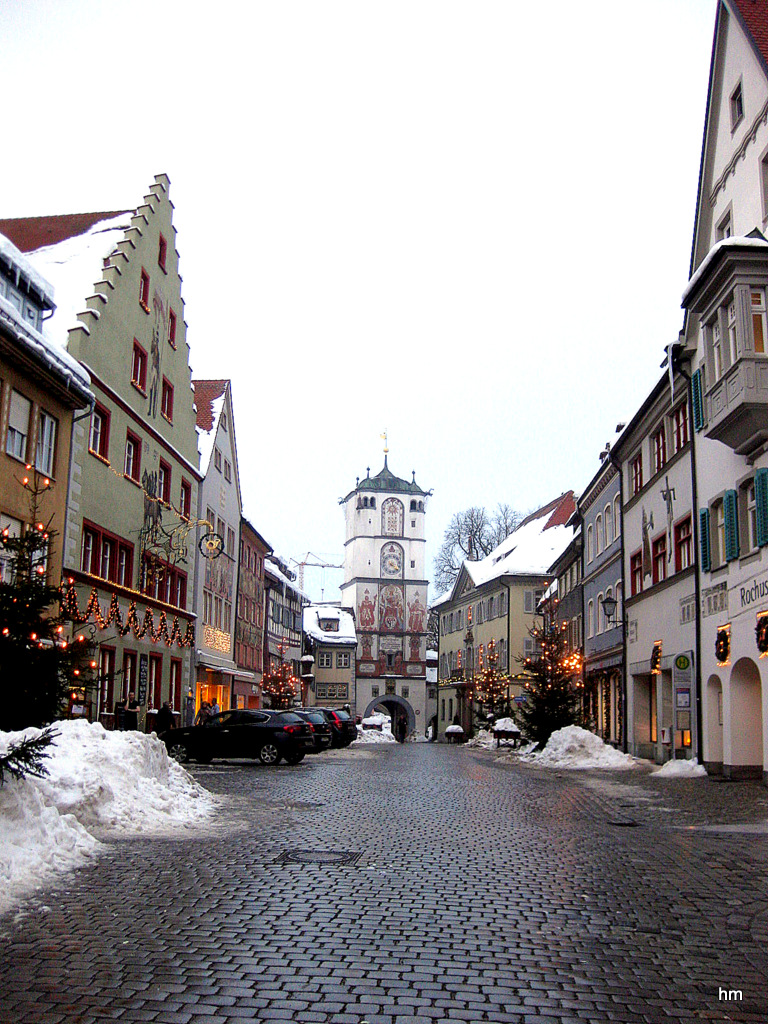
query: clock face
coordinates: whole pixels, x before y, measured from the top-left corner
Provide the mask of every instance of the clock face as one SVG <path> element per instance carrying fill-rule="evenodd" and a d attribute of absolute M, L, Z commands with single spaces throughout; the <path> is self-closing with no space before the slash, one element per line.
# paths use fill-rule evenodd
<path fill-rule="evenodd" d="M 403 558 L 402 550 L 397 545 L 391 544 L 385 547 L 382 551 L 381 564 L 382 575 L 392 577 L 400 576 L 402 572 Z"/>

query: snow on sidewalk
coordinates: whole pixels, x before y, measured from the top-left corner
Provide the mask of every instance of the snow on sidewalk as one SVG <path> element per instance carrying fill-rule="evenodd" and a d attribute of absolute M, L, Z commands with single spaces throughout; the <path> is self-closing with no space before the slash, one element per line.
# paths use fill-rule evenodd
<path fill-rule="evenodd" d="M 156 737 L 137 732 L 108 732 L 99 724 L 82 721 L 55 722 L 56 737 L 45 762 L 49 775 L 15 780 L 7 776 L 0 792 L 0 914 L 33 890 L 58 878 L 62 872 L 76 868 L 105 849 L 93 831 L 98 828 L 115 836 L 175 832 L 209 817 L 217 806 L 214 796 L 197 784 L 181 766 L 168 758 L 165 746 Z M 0 733 L 0 754 L 21 738 L 40 735 L 37 728 L 18 733 Z"/>
<path fill-rule="evenodd" d="M 544 749 L 538 752 L 520 753 L 519 759 L 539 766 L 569 769 L 607 768 L 614 769 L 631 769 L 637 764 L 636 759 L 604 743 L 602 739 L 594 734 L 577 726 L 569 726 L 553 732 Z"/>

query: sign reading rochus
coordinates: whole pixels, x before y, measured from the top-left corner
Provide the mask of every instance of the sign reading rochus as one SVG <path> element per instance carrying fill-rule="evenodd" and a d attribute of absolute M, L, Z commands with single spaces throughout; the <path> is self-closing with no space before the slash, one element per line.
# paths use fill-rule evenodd
<path fill-rule="evenodd" d="M 747 611 L 759 611 L 762 605 L 768 604 L 768 574 L 762 574 L 730 588 L 728 605 L 732 615 Z"/>

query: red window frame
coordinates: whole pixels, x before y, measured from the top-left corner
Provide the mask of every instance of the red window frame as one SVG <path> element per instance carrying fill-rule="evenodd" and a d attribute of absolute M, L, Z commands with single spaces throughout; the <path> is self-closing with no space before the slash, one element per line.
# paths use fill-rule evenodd
<path fill-rule="evenodd" d="M 171 489 L 171 466 L 160 458 L 159 462 L 158 483 L 158 492 L 157 496 L 165 505 L 170 505 Z"/>
<path fill-rule="evenodd" d="M 180 513 L 184 518 L 189 519 L 191 515 L 191 496 L 192 492 L 191 483 L 182 477 L 180 492 Z"/>
<path fill-rule="evenodd" d="M 167 242 L 164 236 L 160 233 L 159 237 L 158 256 L 158 265 L 164 273 L 167 273 L 166 263 L 167 251 Z"/>
<path fill-rule="evenodd" d="M 142 266 L 140 274 L 139 304 L 146 313 L 150 312 L 149 300 L 150 296 L 150 276 Z"/>
<path fill-rule="evenodd" d="M 129 430 L 126 431 L 126 442 L 124 466 L 124 477 L 138 484 L 140 482 L 141 460 L 141 442 L 140 438 Z M 134 456 L 130 474 L 128 471 L 128 443 L 132 441 L 134 448 Z"/>
<path fill-rule="evenodd" d="M 659 583 L 666 579 L 667 555 L 667 538 L 666 531 L 652 541 L 652 579 L 654 585 Z"/>
<path fill-rule="evenodd" d="M 655 472 L 660 472 L 666 463 L 667 459 L 666 436 L 663 424 L 652 437 L 653 452 Z"/>
<path fill-rule="evenodd" d="M 177 319 L 176 315 L 173 310 L 169 311 L 168 341 L 172 348 L 176 349 L 176 341 Z"/>
<path fill-rule="evenodd" d="M 688 407 L 687 402 L 684 402 L 673 411 L 672 415 L 675 445 L 675 452 L 680 451 L 687 444 L 689 439 L 688 422 Z"/>
<path fill-rule="evenodd" d="M 146 350 L 134 338 L 132 354 L 131 379 L 131 384 L 146 396 L 146 389 L 148 358 Z"/>
<path fill-rule="evenodd" d="M 133 554 L 133 545 L 116 535 L 104 530 L 96 524 L 88 520 L 83 520 L 81 543 L 81 570 L 91 575 L 122 585 L 130 586 Z M 111 545 L 107 576 L 101 574 L 104 540 Z M 123 584 L 120 578 L 121 553 L 125 556 L 126 575 L 128 582 Z M 86 565 L 86 542 L 87 541 L 88 557 Z"/>
<path fill-rule="evenodd" d="M 96 403 L 92 412 L 89 434 L 89 451 L 106 462 L 108 462 L 109 440 L 111 417 L 109 411 L 100 404 Z M 93 446 L 94 438 L 94 418 L 98 416 L 101 422 L 101 428 L 99 432 L 97 448 Z"/>
<path fill-rule="evenodd" d="M 683 519 L 674 526 L 675 572 L 680 572 L 692 565 L 693 557 L 692 520 L 690 515 Z"/>
<path fill-rule="evenodd" d="M 640 453 L 632 460 L 631 467 L 632 475 L 633 495 L 637 494 L 642 490 L 643 482 L 642 459 L 642 453 Z"/>
<path fill-rule="evenodd" d="M 171 424 L 173 420 L 174 388 L 172 384 L 164 376 L 162 380 L 161 399 L 161 415 Z"/>
<path fill-rule="evenodd" d="M 637 551 L 630 556 L 630 569 L 631 591 L 632 597 L 642 591 L 643 581 L 642 551 Z"/>

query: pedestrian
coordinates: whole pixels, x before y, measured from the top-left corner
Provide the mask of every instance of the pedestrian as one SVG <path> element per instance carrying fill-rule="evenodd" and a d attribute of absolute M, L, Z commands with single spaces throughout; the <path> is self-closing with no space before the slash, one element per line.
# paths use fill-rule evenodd
<path fill-rule="evenodd" d="M 221 713 L 221 709 L 216 698 L 214 700 L 210 706 L 210 714 L 213 715 Z"/>
<path fill-rule="evenodd" d="M 174 718 L 169 701 L 165 701 L 160 709 L 157 713 L 155 723 L 155 732 L 159 735 L 174 727 Z"/>
<path fill-rule="evenodd" d="M 407 732 L 407 722 L 404 716 L 399 719 L 397 729 L 397 738 L 400 743 L 404 743 L 406 738 Z"/>
<path fill-rule="evenodd" d="M 136 699 L 133 690 L 128 695 L 125 705 L 123 716 L 124 720 L 124 727 L 126 731 L 134 731 L 138 730 L 138 717 L 140 705 Z"/>
<path fill-rule="evenodd" d="M 207 701 L 203 701 L 194 720 L 194 726 L 202 726 L 207 722 L 211 715 L 211 706 Z"/>

